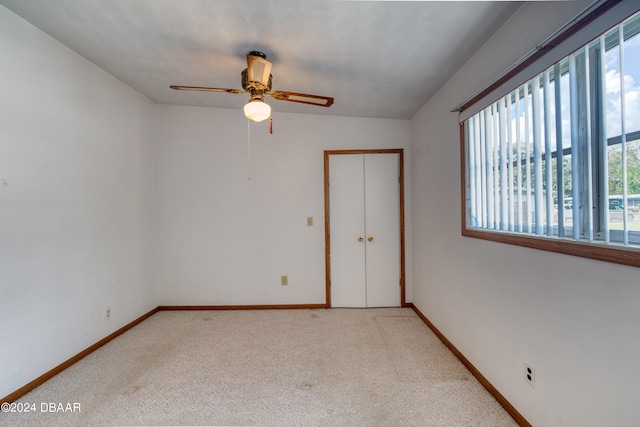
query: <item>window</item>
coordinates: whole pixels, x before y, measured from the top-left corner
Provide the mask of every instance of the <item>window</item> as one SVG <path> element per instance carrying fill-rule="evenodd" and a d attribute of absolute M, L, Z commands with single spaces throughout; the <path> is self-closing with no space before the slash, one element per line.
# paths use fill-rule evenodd
<path fill-rule="evenodd" d="M 548 67 L 538 74 L 465 119 L 462 124 L 464 178 L 463 235 L 482 238 L 640 266 L 640 120 L 640 13 L 636 13 Z"/>

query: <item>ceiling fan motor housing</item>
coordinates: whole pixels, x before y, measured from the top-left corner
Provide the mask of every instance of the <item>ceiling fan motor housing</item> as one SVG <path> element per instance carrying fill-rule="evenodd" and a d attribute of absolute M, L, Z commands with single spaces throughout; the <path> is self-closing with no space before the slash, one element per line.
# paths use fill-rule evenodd
<path fill-rule="evenodd" d="M 247 80 L 251 83 L 258 83 L 265 87 L 270 86 L 271 78 L 271 61 L 269 61 L 264 53 L 254 51 L 247 54 Z"/>
<path fill-rule="evenodd" d="M 270 73 L 265 85 L 260 81 L 250 80 L 248 68 L 242 71 L 242 86 L 244 90 L 250 93 L 258 92 L 263 93 L 271 91 L 272 85 L 272 76 Z"/>

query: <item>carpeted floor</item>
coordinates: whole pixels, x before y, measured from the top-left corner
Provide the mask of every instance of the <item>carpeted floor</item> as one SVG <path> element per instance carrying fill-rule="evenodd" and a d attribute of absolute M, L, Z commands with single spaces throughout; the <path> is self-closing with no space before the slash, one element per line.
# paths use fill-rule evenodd
<path fill-rule="evenodd" d="M 279 310 L 253 311 L 163 311 L 157 313 L 20 399 L 17 403 L 36 403 L 36 413 L 0 413 L 0 426 L 212 425 L 325 426 L 510 426 L 518 425 L 410 309 L 384 309 Z M 78 404 L 80 412 L 42 412 L 42 403 L 64 404 L 65 409 Z"/>

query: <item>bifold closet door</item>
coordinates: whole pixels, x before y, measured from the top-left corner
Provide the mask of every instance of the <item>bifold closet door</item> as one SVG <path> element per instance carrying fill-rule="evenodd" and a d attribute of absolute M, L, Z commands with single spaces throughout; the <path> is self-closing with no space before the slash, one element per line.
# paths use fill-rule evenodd
<path fill-rule="evenodd" d="M 365 154 L 365 187 L 364 191 L 365 207 L 366 253 L 366 296 L 367 307 L 387 307 L 400 305 L 400 246 L 399 191 L 398 154 Z"/>
<path fill-rule="evenodd" d="M 400 305 L 400 252 L 398 154 L 346 154 L 330 156 L 329 165 L 331 294 L 331 306 L 336 307 L 387 307 Z"/>
<path fill-rule="evenodd" d="M 331 245 L 330 249 L 331 271 L 331 299 L 333 307 L 366 307 L 365 237 L 364 172 L 364 158 L 362 154 L 357 155 L 334 155 L 330 157 L 329 172 L 330 206 L 330 227 Z"/>

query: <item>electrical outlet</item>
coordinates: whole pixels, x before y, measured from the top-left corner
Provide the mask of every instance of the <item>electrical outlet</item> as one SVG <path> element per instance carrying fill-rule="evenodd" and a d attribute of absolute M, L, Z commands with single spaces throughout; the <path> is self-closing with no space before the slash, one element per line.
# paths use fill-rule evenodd
<path fill-rule="evenodd" d="M 282 276 L 281 277 L 281 285 L 283 286 L 287 286 L 288 284 L 288 276 L 284 275 Z"/>
<path fill-rule="evenodd" d="M 525 378 L 528 383 L 533 387 L 535 387 L 535 368 L 531 365 L 527 363 L 525 363 Z"/>
<path fill-rule="evenodd" d="M 110 307 L 109 307 L 105 309 L 105 320 L 109 320 L 111 317 L 111 311 Z"/>

